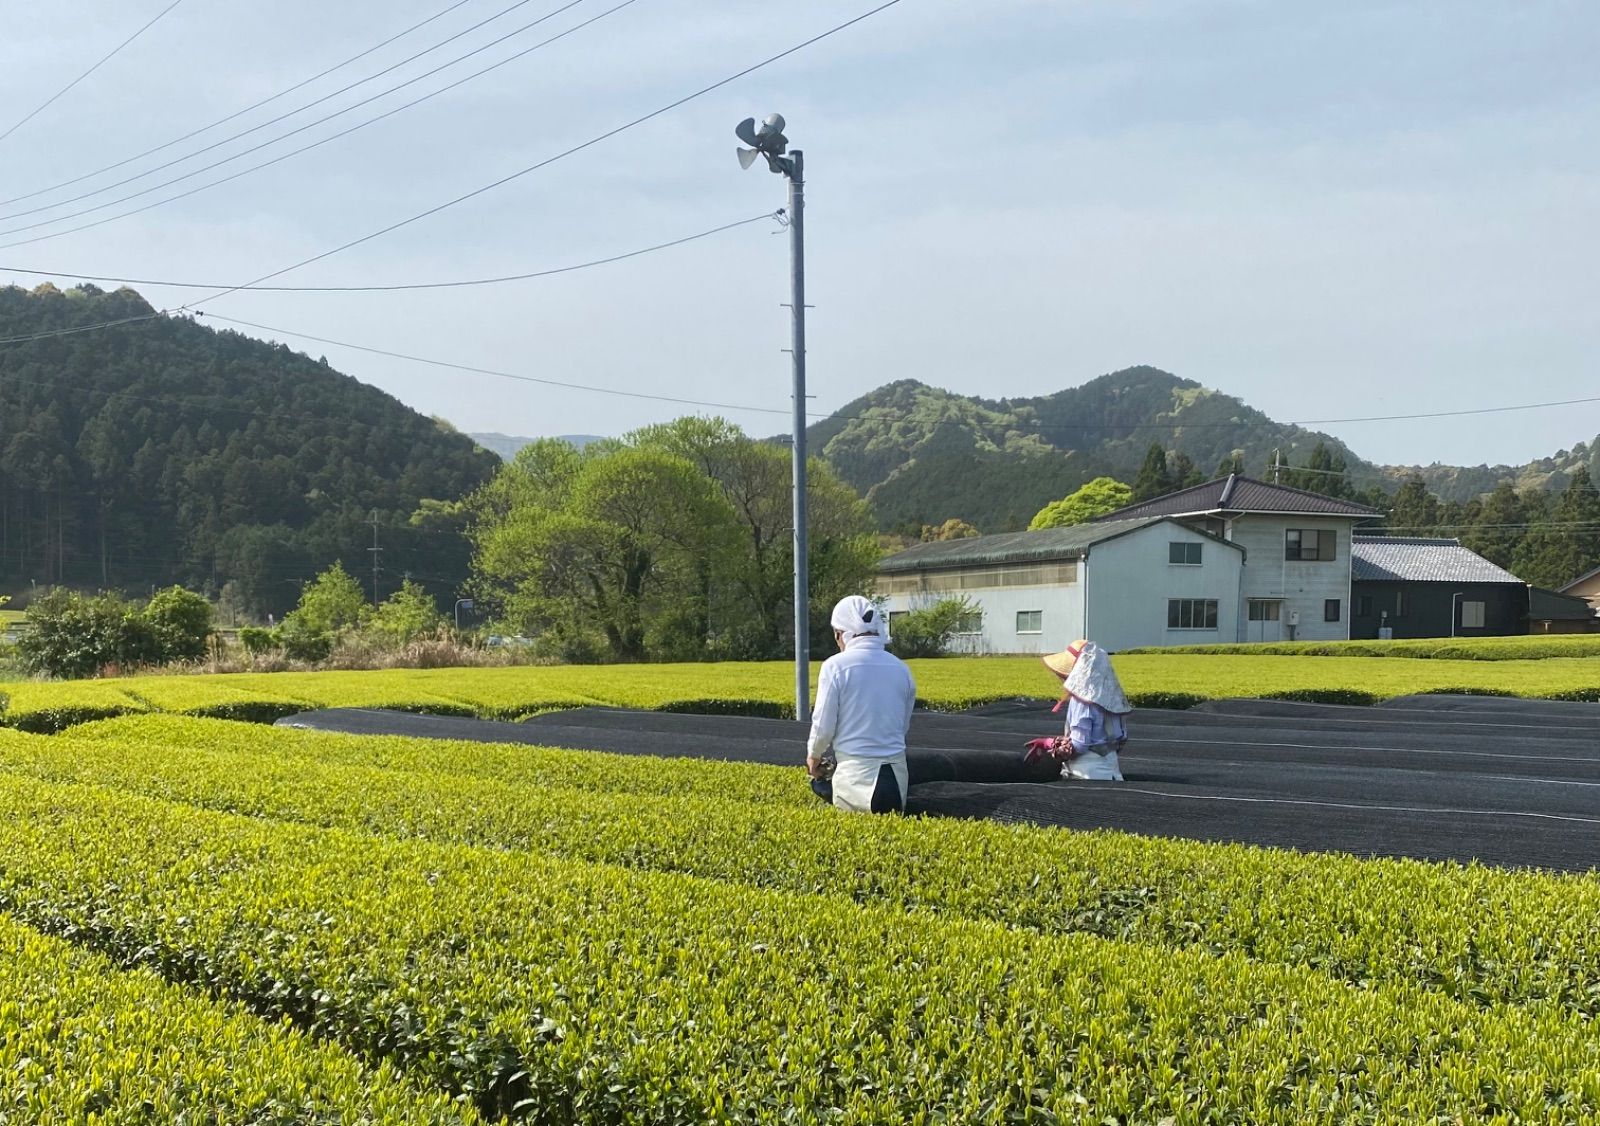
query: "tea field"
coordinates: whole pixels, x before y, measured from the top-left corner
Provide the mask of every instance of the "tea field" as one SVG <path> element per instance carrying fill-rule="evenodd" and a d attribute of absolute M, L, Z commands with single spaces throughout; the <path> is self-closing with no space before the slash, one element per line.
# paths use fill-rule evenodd
<path fill-rule="evenodd" d="M 510 720 L 555 708 L 598 704 L 671 710 L 781 715 L 792 712 L 792 670 L 787 663 L 713 664 L 475 668 L 252 674 L 164 675 L 63 682 L 18 682 L 4 685 L 0 724 L 32 731 L 55 731 L 83 721 L 128 713 L 159 712 L 263 721 L 318 707 L 372 707 Z M 1115 658 L 1119 674 L 1136 705 L 1184 707 L 1207 699 L 1262 696 L 1361 704 L 1423 692 L 1491 693 L 1553 699 L 1600 700 L 1600 650 L 1590 646 L 1579 657 L 1562 648 L 1553 655 L 1505 656 L 1527 652 L 1517 639 L 1484 639 L 1464 644 L 1480 654 L 1470 659 L 1284 655 L 1273 653 L 1128 653 Z M 912 662 L 923 704 L 949 711 L 1010 697 L 1054 698 L 1058 686 L 1034 657 L 967 657 Z"/>
<path fill-rule="evenodd" d="M 238 721 L 316 704 L 375 705 L 507 717 L 583 703 L 780 708 L 788 686 L 783 665 L 285 674 L 16 685 L 0 740 L 0 1123 L 997 1123 L 1566 1123 L 1600 1121 L 1600 878 L 950 820 L 844 817 L 814 802 L 795 768 L 516 746 L 329 734 Z M 1258 694 L 1275 666 L 1279 691 L 1389 693 L 1471 685 L 1546 695 L 1600 687 L 1592 658 L 1474 661 L 1195 655 L 1154 661 L 1127 654 L 1117 664 L 1136 692 Z M 924 699 L 942 706 L 1054 688 L 1033 660 L 975 659 L 918 665 Z M 1449 682 L 1470 668 L 1500 672 L 1496 682 Z"/>

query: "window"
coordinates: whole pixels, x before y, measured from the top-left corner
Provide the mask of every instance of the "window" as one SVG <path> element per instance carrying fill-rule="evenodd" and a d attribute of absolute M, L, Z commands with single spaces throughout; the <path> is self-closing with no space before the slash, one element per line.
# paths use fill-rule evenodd
<path fill-rule="evenodd" d="M 1461 628 L 1484 628 L 1486 603 L 1482 601 L 1463 601 L 1460 603 L 1461 609 Z"/>
<path fill-rule="evenodd" d="M 1042 610 L 1027 610 L 1016 612 L 1016 633 L 1021 634 L 1037 634 L 1042 633 Z"/>
<path fill-rule="evenodd" d="M 1341 611 L 1341 601 L 1338 599 L 1326 599 L 1324 609 L 1324 621 L 1331 623 L 1340 621 Z"/>
<path fill-rule="evenodd" d="M 1248 621 L 1279 621 L 1281 616 L 1281 602 L 1277 600 L 1263 600 L 1253 599 L 1248 601 Z"/>
<path fill-rule="evenodd" d="M 1336 557 L 1337 532 L 1329 530 L 1303 530 L 1291 529 L 1286 531 L 1285 559 L 1292 561 L 1333 561 Z"/>
<path fill-rule="evenodd" d="M 888 614 L 888 619 L 892 632 L 894 625 L 909 616 L 909 611 L 890 611 Z"/>
<path fill-rule="evenodd" d="M 1169 564 L 1174 565 L 1197 566 L 1202 564 L 1202 543 L 1172 542 L 1169 545 Z"/>
<path fill-rule="evenodd" d="M 1367 617 L 1371 616 L 1373 609 L 1372 596 L 1368 595 L 1357 595 L 1355 601 L 1354 617 Z"/>
<path fill-rule="evenodd" d="M 959 634 L 978 634 L 982 632 L 983 614 L 981 610 L 975 610 L 964 614 L 958 619 L 955 632 Z"/>
<path fill-rule="evenodd" d="M 1405 616 L 1406 610 L 1406 600 L 1404 591 L 1397 591 L 1395 595 L 1395 604 L 1394 617 L 1399 618 Z"/>
<path fill-rule="evenodd" d="M 1187 630 L 1216 630 L 1218 626 L 1218 600 L 1196 599 L 1169 599 L 1168 604 L 1168 628 Z"/>

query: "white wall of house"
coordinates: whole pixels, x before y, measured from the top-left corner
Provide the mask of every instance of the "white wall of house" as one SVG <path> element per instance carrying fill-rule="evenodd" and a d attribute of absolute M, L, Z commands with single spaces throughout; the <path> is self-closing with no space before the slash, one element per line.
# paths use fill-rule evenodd
<path fill-rule="evenodd" d="M 943 598 L 964 596 L 982 612 L 980 631 L 957 636 L 952 647 L 953 651 L 978 654 L 1045 654 L 1059 651 L 1083 634 L 1083 589 L 1081 564 L 1072 563 L 1075 582 L 995 587 L 974 586 L 958 590 L 888 594 L 883 599 L 885 609 L 891 616 L 898 613 L 924 608 Z M 1038 631 L 1032 631 L 1032 613 L 1038 612 Z M 1031 615 L 1021 620 L 1028 630 L 1019 631 L 1019 615 Z M 988 573 L 990 568 L 974 567 L 966 571 Z"/>
<path fill-rule="evenodd" d="M 1088 612 L 1083 634 L 1112 651 L 1141 646 L 1166 646 L 1234 641 L 1237 635 L 1242 552 L 1178 524 L 1162 522 L 1092 546 L 1086 563 Z M 1169 603 L 1177 599 L 1189 603 L 1185 612 L 1192 622 L 1213 602 L 1216 626 L 1205 625 L 1208 616 L 1197 626 L 1170 628 Z M 1171 563 L 1170 543 L 1197 545 L 1200 555 L 1199 564 Z"/>
<path fill-rule="evenodd" d="M 1306 641 L 1343 640 L 1349 637 L 1351 605 L 1351 520 L 1309 516 L 1245 515 L 1232 519 L 1227 534 L 1229 539 L 1245 548 L 1247 553 L 1237 611 L 1237 640 L 1268 641 L 1293 639 Z M 1287 533 L 1290 529 L 1334 533 L 1336 542 L 1333 560 L 1295 561 L 1286 559 Z M 1250 620 L 1249 601 L 1278 602 L 1278 621 Z M 1338 621 L 1328 621 L 1328 602 L 1337 601 Z M 1298 625 L 1291 625 L 1294 614 L 1298 614 Z"/>

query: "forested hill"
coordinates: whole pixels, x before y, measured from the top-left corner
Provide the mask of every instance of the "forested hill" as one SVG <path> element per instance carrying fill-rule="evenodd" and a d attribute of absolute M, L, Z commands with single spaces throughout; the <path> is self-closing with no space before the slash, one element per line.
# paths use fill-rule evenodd
<path fill-rule="evenodd" d="M 809 429 L 812 450 L 872 500 L 881 527 L 936 524 L 955 516 L 991 533 L 1025 527 L 1037 510 L 1102 474 L 1132 482 L 1153 441 L 1188 457 L 1206 478 L 1226 459 L 1238 455 L 1249 472 L 1261 474 L 1278 448 L 1286 460 L 1302 465 L 1319 441 L 1344 458 L 1352 475 L 1372 475 L 1377 468 L 1351 454 L 1336 438 L 1277 422 L 1235 398 L 1151 367 L 1133 367 L 1044 397 L 990 400 L 957 395 L 909 379 L 888 384 L 855 401 Z"/>
<path fill-rule="evenodd" d="M 377 510 L 385 593 L 408 573 L 439 591 L 452 590 L 466 572 L 465 550 L 456 534 L 407 524 L 424 497 L 453 501 L 492 476 L 498 460 L 468 439 L 374 388 L 291 349 L 184 319 L 162 317 L 109 328 L 0 344 L 0 592 L 17 593 L 50 583 L 139 589 L 178 581 L 215 592 L 231 580 L 233 596 L 252 609 L 280 611 L 295 602 L 299 583 L 336 558 L 370 582 L 371 511 Z M 0 287 L 0 341 L 148 314 L 152 309 L 135 291 L 60 290 L 48 285 L 32 290 Z"/>

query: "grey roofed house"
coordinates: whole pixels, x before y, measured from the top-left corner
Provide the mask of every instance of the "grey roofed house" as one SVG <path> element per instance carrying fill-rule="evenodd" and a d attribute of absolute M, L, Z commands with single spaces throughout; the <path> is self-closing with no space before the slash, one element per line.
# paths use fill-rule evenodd
<path fill-rule="evenodd" d="M 1157 516 L 1184 516 L 1238 514 L 1295 514 L 1368 518 L 1381 516 L 1378 510 L 1350 501 L 1296 488 L 1261 481 L 1241 475 L 1234 474 L 1126 507 L 1098 518 L 1095 522 L 1107 522 Z"/>
<path fill-rule="evenodd" d="M 1088 523 L 1058 528 L 991 535 L 917 544 L 888 557 L 879 564 L 878 571 L 886 574 L 994 564 L 1066 560 L 1080 558 L 1093 546 L 1163 521 L 1163 516 L 1102 523 Z"/>
<path fill-rule="evenodd" d="M 1455 539 L 1408 537 L 1356 537 L 1352 540 L 1352 582 L 1429 582 L 1527 585 L 1518 577 L 1463 546 Z"/>

